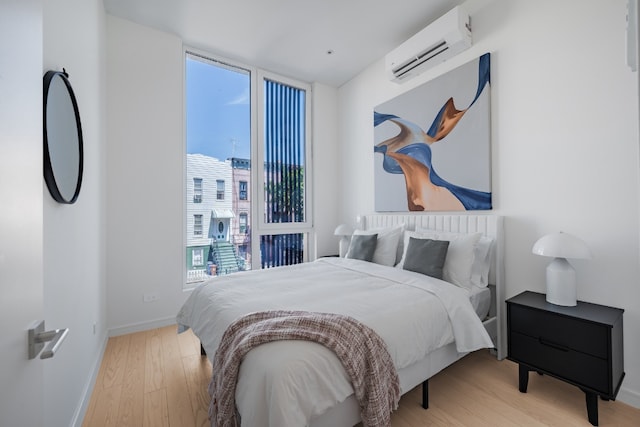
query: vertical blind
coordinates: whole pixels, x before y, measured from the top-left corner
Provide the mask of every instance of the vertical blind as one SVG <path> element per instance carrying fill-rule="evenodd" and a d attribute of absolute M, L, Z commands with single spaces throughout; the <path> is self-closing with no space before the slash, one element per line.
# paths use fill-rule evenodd
<path fill-rule="evenodd" d="M 305 119 L 305 91 L 282 83 L 264 79 L 265 107 L 264 111 L 265 125 L 264 133 L 265 223 L 299 223 L 305 221 Z M 304 247 L 304 233 L 262 235 L 260 241 L 262 268 L 296 264 L 303 261 Z"/>
<path fill-rule="evenodd" d="M 305 91 L 291 86 L 265 79 L 264 83 L 265 97 L 265 136 L 264 140 L 265 166 L 265 223 L 293 223 L 305 221 L 305 97 Z"/>
<path fill-rule="evenodd" d="M 260 240 L 261 260 L 261 266 L 263 269 L 268 268 L 302 263 L 304 259 L 304 233 L 296 233 L 294 234 L 262 235 Z"/>

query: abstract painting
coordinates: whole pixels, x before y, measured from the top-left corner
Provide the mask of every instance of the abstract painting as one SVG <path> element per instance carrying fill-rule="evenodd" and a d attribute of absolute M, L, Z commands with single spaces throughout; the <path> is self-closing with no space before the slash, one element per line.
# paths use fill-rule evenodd
<path fill-rule="evenodd" d="M 490 54 L 486 53 L 480 57 L 382 104 L 374 108 L 374 160 L 375 210 L 379 212 L 396 211 L 447 211 L 492 210 L 490 132 Z"/>

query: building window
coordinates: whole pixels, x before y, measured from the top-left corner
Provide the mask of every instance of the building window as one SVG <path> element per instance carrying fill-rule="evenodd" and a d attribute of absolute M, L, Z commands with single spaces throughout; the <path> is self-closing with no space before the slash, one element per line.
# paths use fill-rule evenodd
<path fill-rule="evenodd" d="M 202 203 L 202 178 L 193 178 L 194 188 L 194 197 L 193 202 L 196 203 Z"/>
<path fill-rule="evenodd" d="M 204 264 L 204 252 L 203 248 L 192 249 L 192 266 L 196 267 L 197 266 L 203 266 Z"/>
<path fill-rule="evenodd" d="M 217 200 L 224 200 L 225 196 L 225 181 L 223 180 L 218 180 L 216 181 L 217 185 Z"/>
<path fill-rule="evenodd" d="M 194 225 L 193 232 L 194 236 L 202 236 L 203 232 L 203 225 L 202 218 L 203 220 L 203 215 L 199 214 L 200 215 L 194 215 Z"/>
<path fill-rule="evenodd" d="M 239 200 L 247 200 L 247 182 L 245 181 L 239 181 Z"/>
<path fill-rule="evenodd" d="M 247 213 L 240 213 L 239 218 L 239 233 L 242 234 L 246 234 L 247 232 L 247 223 L 248 217 Z"/>

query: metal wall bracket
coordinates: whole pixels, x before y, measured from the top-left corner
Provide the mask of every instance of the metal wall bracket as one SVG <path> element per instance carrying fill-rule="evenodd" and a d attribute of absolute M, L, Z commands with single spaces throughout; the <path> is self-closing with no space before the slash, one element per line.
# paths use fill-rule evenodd
<path fill-rule="evenodd" d="M 44 342 L 49 342 L 40 356 L 40 359 L 45 359 L 53 357 L 68 333 L 68 328 L 62 329 L 58 329 L 45 332 L 45 324 L 43 319 L 34 327 L 28 330 L 28 356 L 29 360 L 34 359 L 42 350 L 45 345 Z"/>

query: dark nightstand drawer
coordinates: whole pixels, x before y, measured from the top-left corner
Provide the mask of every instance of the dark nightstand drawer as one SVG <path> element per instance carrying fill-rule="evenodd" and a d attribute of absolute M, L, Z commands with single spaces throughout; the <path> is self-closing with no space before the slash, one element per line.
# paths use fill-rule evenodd
<path fill-rule="evenodd" d="M 540 369 L 579 385 L 596 390 L 606 395 L 612 394 L 608 380 L 608 361 L 600 358 L 568 348 L 555 342 L 539 338 L 535 338 L 512 331 L 509 344 L 511 357 L 534 368 Z"/>
<path fill-rule="evenodd" d="M 536 339 L 540 338 L 548 342 L 560 344 L 564 347 L 604 359 L 608 358 L 608 328 L 579 319 L 563 316 L 526 307 L 519 307 L 511 311 L 510 326 L 511 330 L 527 335 Z"/>

